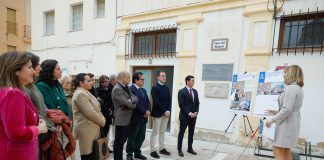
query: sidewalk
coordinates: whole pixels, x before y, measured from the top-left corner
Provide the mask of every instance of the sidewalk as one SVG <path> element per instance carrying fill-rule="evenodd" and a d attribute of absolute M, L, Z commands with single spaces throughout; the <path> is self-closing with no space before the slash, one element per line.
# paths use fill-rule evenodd
<path fill-rule="evenodd" d="M 165 138 L 165 144 L 167 151 L 171 152 L 171 156 L 167 156 L 159 154 L 161 158 L 159 160 L 185 160 L 183 159 L 190 160 L 237 160 L 239 156 L 244 149 L 244 147 L 226 144 L 220 144 L 216 152 L 213 156 L 212 153 L 218 143 L 196 140 L 194 140 L 193 147 L 197 154 L 198 155 L 193 155 L 187 152 L 187 137 L 184 137 L 183 144 L 183 149 L 184 157 L 178 156 L 177 149 L 177 137 L 172 136 L 166 133 Z M 254 156 L 254 148 L 247 148 L 244 153 L 240 160 L 270 160 L 269 158 L 265 158 L 256 156 Z M 151 132 L 147 131 L 146 134 L 146 138 L 142 146 L 142 154 L 146 156 L 150 160 L 155 159 L 150 156 L 150 144 L 149 140 L 150 138 Z M 77 145 L 76 152 L 76 160 L 80 160 L 79 148 Z M 126 159 L 126 155 L 125 150 L 126 144 L 125 142 L 124 149 L 124 159 Z M 108 160 L 113 160 L 113 155 L 111 154 Z M 157 142 L 158 144 L 158 139 Z M 255 142 L 250 142 L 253 143 Z"/>

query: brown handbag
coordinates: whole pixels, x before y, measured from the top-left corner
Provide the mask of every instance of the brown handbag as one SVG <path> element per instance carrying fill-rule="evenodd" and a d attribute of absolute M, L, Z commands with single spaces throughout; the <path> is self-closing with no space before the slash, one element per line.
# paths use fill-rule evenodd
<path fill-rule="evenodd" d="M 100 135 L 98 139 L 96 140 L 94 140 L 93 145 L 93 152 L 96 160 L 104 160 L 108 158 L 109 156 L 108 141 L 108 137 L 106 136 L 101 136 L 104 134 L 102 134 L 103 132 L 101 127 L 100 131 Z"/>

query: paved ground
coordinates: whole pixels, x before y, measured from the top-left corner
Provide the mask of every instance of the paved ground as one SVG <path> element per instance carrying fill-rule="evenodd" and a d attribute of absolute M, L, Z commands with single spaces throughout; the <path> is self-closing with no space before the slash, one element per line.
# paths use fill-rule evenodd
<path fill-rule="evenodd" d="M 170 135 L 166 135 L 165 138 L 166 149 L 171 152 L 171 156 L 159 155 L 161 156 L 160 160 L 185 160 L 183 159 L 190 160 L 270 160 L 270 158 L 259 157 L 254 155 L 254 148 L 247 148 L 244 152 L 243 156 L 239 159 L 238 159 L 244 148 L 240 146 L 231 145 L 227 144 L 220 144 L 218 148 L 216 154 L 212 155 L 213 151 L 218 143 L 196 140 L 195 139 L 193 145 L 194 149 L 199 155 L 193 155 L 186 152 L 187 148 L 186 147 L 187 141 L 188 140 L 184 139 L 183 146 L 184 157 L 178 156 L 176 146 L 177 142 L 177 138 Z M 146 139 L 142 146 L 142 153 L 150 160 L 155 159 L 150 156 L 150 149 L 149 144 L 150 132 L 146 132 Z M 76 160 L 80 160 L 80 156 L 78 147 L 77 145 L 76 156 Z M 263 151 L 262 153 L 265 154 L 272 155 L 272 153 Z M 113 160 L 113 155 L 110 155 L 109 160 Z M 124 159 L 126 159 L 126 154 L 124 148 Z M 301 160 L 305 159 L 305 157 L 301 157 Z M 317 160 L 315 157 L 311 160 Z"/>

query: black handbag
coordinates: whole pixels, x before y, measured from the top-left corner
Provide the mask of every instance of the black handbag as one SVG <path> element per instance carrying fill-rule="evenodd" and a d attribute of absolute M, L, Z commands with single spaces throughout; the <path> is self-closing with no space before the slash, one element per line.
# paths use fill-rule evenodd
<path fill-rule="evenodd" d="M 106 136 L 102 136 L 103 134 L 103 130 L 101 127 L 100 132 L 100 134 L 98 139 L 96 140 L 94 140 L 93 145 L 93 150 L 94 160 L 104 160 L 108 158 L 109 156 L 108 141 L 108 137 Z"/>
<path fill-rule="evenodd" d="M 48 132 L 46 133 L 42 133 L 38 135 L 38 140 L 40 145 L 41 144 L 45 142 L 46 142 L 49 138 L 50 140 L 51 134 L 54 133 L 48 130 Z"/>

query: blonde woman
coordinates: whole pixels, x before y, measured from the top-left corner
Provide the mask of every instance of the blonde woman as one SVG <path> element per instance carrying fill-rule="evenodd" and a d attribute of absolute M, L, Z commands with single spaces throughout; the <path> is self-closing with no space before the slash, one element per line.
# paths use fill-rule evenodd
<path fill-rule="evenodd" d="M 100 132 L 100 128 L 105 125 L 105 119 L 101 112 L 99 101 L 88 91 L 92 88 L 92 83 L 91 79 L 88 74 L 80 73 L 75 78 L 74 82 L 76 87 L 77 87 L 73 94 L 72 101 L 72 105 L 74 121 L 73 133 L 75 138 L 79 140 L 79 144 L 81 157 L 82 160 L 93 160 L 95 156 L 93 152 L 93 141 L 99 138 Z"/>
<path fill-rule="evenodd" d="M 286 85 L 285 91 L 279 96 L 279 111 L 271 110 L 267 110 L 267 113 L 274 116 L 272 119 L 266 122 L 266 127 L 270 127 L 271 123 L 276 123 L 276 130 L 275 137 L 273 143 L 273 152 L 276 160 L 292 160 L 292 155 L 291 157 L 290 149 L 295 147 L 298 139 L 300 128 L 300 122 L 301 118 L 300 113 L 300 109 L 302 105 L 304 96 L 302 88 L 304 85 L 304 78 L 302 70 L 298 65 L 290 65 L 285 70 L 284 81 Z"/>
<path fill-rule="evenodd" d="M 68 107 L 69 105 L 71 112 L 72 110 L 72 101 L 71 86 L 71 78 L 67 76 L 65 76 L 60 80 L 60 84 L 62 85 L 64 92 L 64 94 L 68 103 Z"/>

